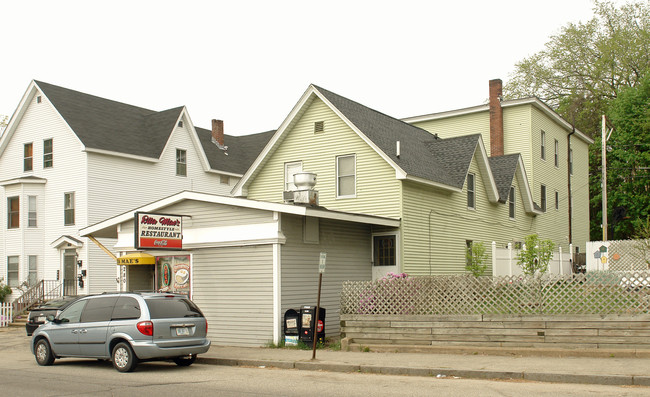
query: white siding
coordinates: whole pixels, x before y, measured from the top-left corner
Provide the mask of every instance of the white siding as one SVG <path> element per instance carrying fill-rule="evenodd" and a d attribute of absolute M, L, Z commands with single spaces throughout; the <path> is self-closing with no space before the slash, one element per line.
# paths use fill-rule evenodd
<path fill-rule="evenodd" d="M 194 294 L 193 299 L 201 309 L 208 320 L 209 328 L 208 336 L 214 345 L 247 346 L 261 346 L 273 340 L 273 318 L 272 245 L 261 245 L 257 246 L 230 247 L 196 250 L 193 255 Z"/>

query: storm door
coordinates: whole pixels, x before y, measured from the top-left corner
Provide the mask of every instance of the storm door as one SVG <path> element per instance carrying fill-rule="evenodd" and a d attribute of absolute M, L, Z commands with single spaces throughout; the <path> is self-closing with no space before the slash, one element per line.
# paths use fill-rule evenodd
<path fill-rule="evenodd" d="M 375 280 L 383 278 L 390 272 L 395 273 L 399 273 L 398 258 L 399 253 L 397 247 L 397 238 L 396 234 L 388 234 L 384 235 L 373 235 L 373 246 L 372 279 Z"/>
<path fill-rule="evenodd" d="M 77 268 L 76 259 L 77 257 L 75 249 L 69 249 L 64 251 L 64 269 L 63 276 L 64 285 L 64 296 L 77 295 Z"/>

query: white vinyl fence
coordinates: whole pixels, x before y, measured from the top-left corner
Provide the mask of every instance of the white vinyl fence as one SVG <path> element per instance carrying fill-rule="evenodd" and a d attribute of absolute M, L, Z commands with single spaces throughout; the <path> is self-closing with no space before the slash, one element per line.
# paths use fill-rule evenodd
<path fill-rule="evenodd" d="M 517 263 L 517 257 L 520 250 L 512 248 L 512 244 L 508 244 L 507 248 L 498 248 L 496 242 L 492 242 L 492 264 L 493 276 L 510 276 L 523 275 L 523 271 Z M 565 275 L 572 274 L 572 264 L 571 253 L 573 248 L 570 246 L 568 254 L 564 252 L 560 246 L 553 254 L 548 266 L 548 274 Z"/>
<path fill-rule="evenodd" d="M 639 240 L 612 240 L 608 241 L 593 241 L 587 242 L 586 249 L 586 271 L 604 271 L 608 270 L 615 271 L 642 271 L 650 269 L 650 253 L 645 249 L 648 245 Z"/>
<path fill-rule="evenodd" d="M 12 322 L 13 312 L 13 307 L 11 303 L 0 303 L 0 327 L 6 327 Z"/>

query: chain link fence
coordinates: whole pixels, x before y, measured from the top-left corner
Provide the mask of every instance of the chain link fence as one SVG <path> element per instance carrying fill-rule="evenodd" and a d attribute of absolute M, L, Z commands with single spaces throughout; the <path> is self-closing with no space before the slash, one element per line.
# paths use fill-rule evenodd
<path fill-rule="evenodd" d="M 341 293 L 341 314 L 398 315 L 468 315 L 483 314 L 506 315 L 522 315 L 621 314 L 630 315 L 650 313 L 650 272 L 624 272 L 602 271 L 583 274 L 561 275 L 523 276 L 474 277 L 470 275 L 426 276 L 418 277 L 390 278 L 374 281 L 345 281 Z"/>

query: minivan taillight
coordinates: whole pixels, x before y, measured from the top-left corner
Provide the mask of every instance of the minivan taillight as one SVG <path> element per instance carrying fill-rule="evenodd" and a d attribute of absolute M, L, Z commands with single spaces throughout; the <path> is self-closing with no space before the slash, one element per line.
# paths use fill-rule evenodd
<path fill-rule="evenodd" d="M 137 323 L 137 328 L 139 332 L 146 336 L 153 336 L 153 323 L 150 321 L 145 321 Z"/>

